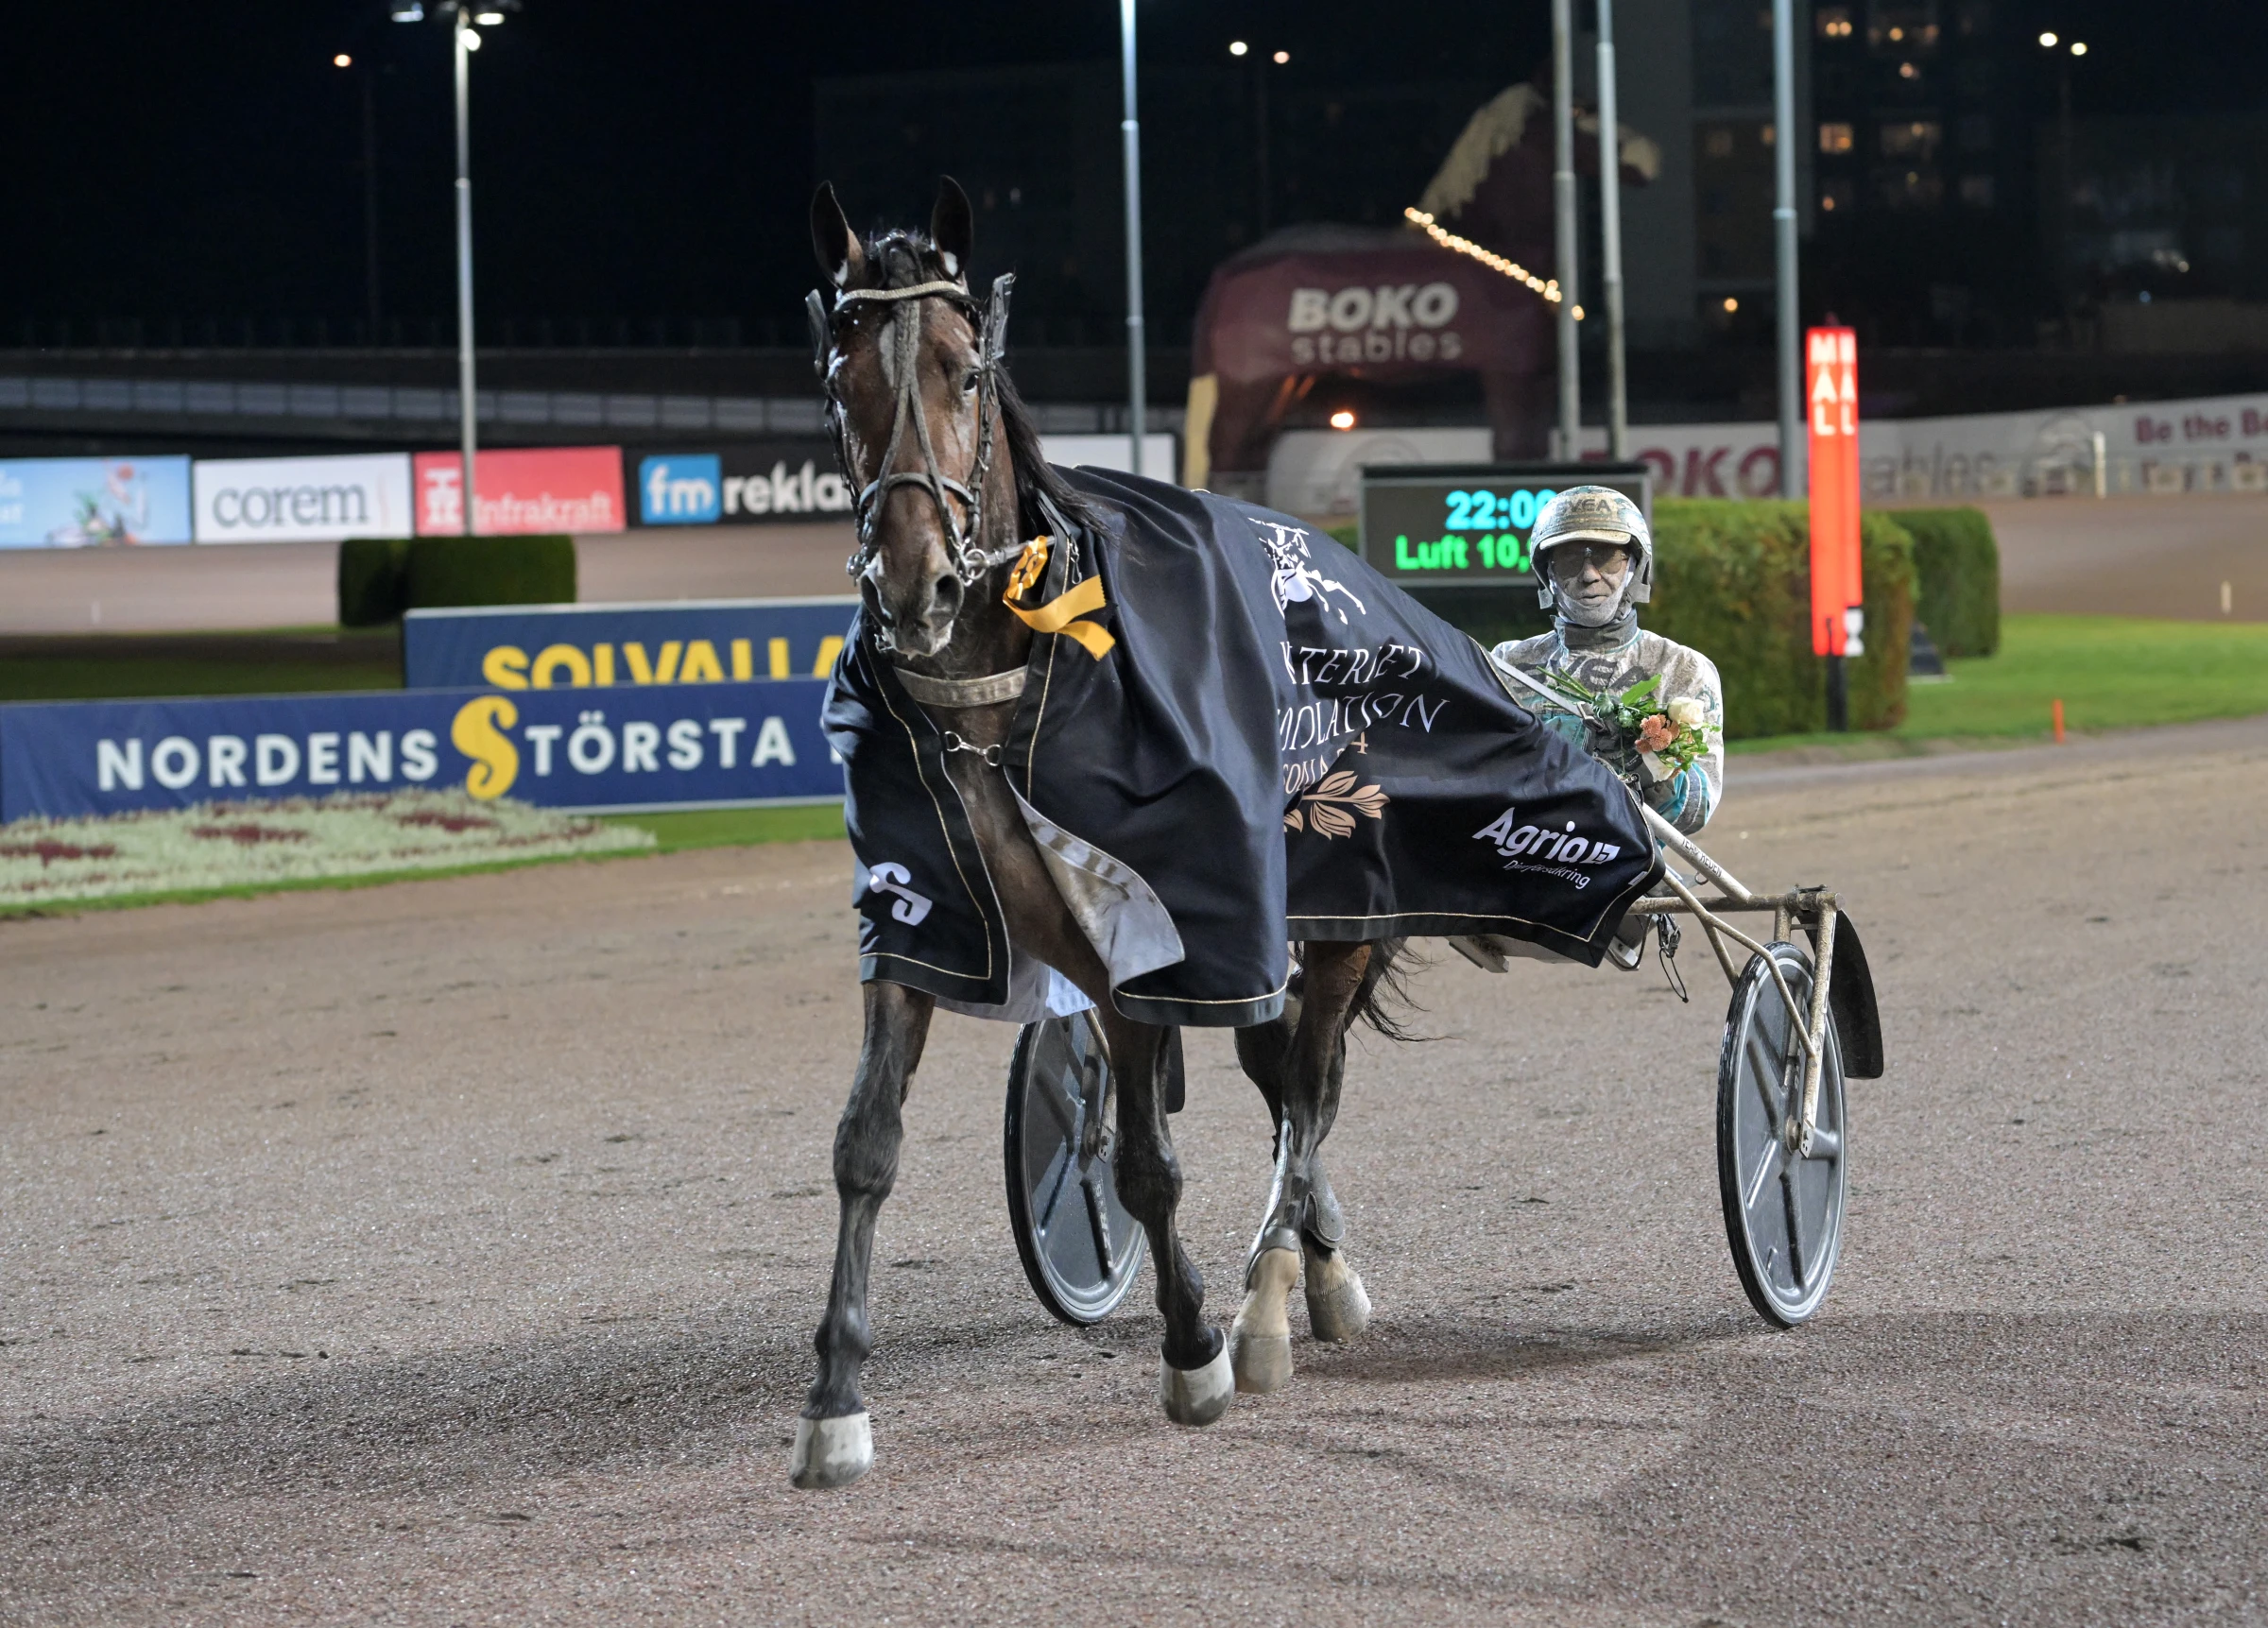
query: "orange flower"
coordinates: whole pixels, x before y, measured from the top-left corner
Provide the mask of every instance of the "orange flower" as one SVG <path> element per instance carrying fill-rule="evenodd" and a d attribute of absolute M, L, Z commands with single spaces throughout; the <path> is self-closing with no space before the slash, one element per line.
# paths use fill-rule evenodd
<path fill-rule="evenodd" d="M 1675 738 L 1677 730 L 1664 714 L 1658 713 L 1646 717 L 1641 725 L 1638 734 L 1638 744 L 1641 750 L 1658 752 L 1670 745 Z"/>

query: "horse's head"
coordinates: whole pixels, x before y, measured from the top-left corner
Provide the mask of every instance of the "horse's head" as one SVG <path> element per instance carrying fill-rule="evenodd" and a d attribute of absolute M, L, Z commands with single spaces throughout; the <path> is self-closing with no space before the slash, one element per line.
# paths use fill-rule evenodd
<path fill-rule="evenodd" d="M 915 657 L 935 655 L 949 643 L 965 602 L 987 573 L 1014 552 L 1018 516 L 1015 475 L 1001 424 L 1000 328 L 1005 317 L 1006 288 L 997 283 L 990 307 L 978 304 L 967 284 L 973 227 L 969 200 L 949 177 L 941 180 L 928 235 L 897 230 L 865 242 L 851 230 L 830 184 L 819 187 L 810 214 L 814 245 L 828 288 L 810 297 L 814 345 L 848 477 L 857 493 L 859 548 L 850 564 L 863 600 L 891 649 Z"/>

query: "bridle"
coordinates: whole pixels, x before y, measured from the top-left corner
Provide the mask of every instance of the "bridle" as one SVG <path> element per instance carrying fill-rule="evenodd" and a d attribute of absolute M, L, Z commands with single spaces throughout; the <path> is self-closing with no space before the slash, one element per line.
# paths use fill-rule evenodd
<path fill-rule="evenodd" d="M 998 390 L 1013 273 L 995 279 L 989 301 L 981 308 L 959 281 L 934 280 L 901 288 L 848 290 L 836 293 L 831 312 L 820 291 L 810 292 L 806 303 L 816 370 L 826 397 L 840 465 L 847 482 L 858 479 L 850 458 L 844 405 L 835 389 L 829 364 L 837 348 L 836 324 L 856 305 L 871 303 L 891 307 L 885 333 L 892 345 L 896 398 L 891 433 L 873 479 L 858 490 L 853 506 L 859 543 L 846 564 L 854 580 L 867 574 L 878 550 L 880 519 L 889 493 L 902 485 L 922 486 L 933 498 L 959 581 L 968 588 L 1021 553 L 1018 541 L 989 552 L 983 547 L 984 498 L 999 418 Z M 918 306 L 908 304 L 930 299 L 947 300 L 959 308 L 978 330 L 977 378 L 978 447 L 965 484 L 941 471 L 919 401 L 919 351 L 922 328 Z M 920 451 L 922 469 L 894 469 L 909 420 Z M 949 498 L 957 500 L 967 518 L 965 525 Z"/>

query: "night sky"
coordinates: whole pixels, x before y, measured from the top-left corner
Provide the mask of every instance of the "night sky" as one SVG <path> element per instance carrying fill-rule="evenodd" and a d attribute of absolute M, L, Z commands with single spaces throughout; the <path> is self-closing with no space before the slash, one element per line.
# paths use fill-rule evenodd
<path fill-rule="evenodd" d="M 390 24 L 383 5 L 357 0 L 260 7 L 112 2 L 28 8 L 12 14 L 0 64 L 0 118 L 11 161 L 0 174 L 8 248 L 0 259 L 0 346 L 19 343 L 24 318 L 360 315 L 364 303 L 359 74 L 377 73 L 384 299 L 387 315 L 438 317 L 451 310 L 449 77 L 446 26 Z M 1117 49 L 1112 0 L 795 6 L 529 0 L 476 58 L 474 109 L 479 287 L 483 312 L 558 317 L 792 315 L 811 274 L 802 221 L 814 178 L 811 84 L 815 77 L 890 70 L 1110 59 Z M 1548 39 L 1546 5 L 1143 0 L 1145 63 L 1223 62 L 1229 38 L 1293 52 L 1292 74 L 1342 86 L 1481 74 L 1502 84 L 1527 75 Z M 2078 115 L 2228 110 L 2268 106 L 2268 9 L 2245 0 L 2177 0 L 2159 6 L 2022 3 L 2019 10 L 2094 47 L 2074 89 Z"/>

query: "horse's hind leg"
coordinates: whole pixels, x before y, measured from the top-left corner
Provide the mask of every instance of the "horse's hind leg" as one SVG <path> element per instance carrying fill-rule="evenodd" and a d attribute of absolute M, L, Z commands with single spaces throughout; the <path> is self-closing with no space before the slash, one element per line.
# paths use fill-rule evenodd
<path fill-rule="evenodd" d="M 1235 1388 L 1223 1336 L 1202 1317 L 1204 1281 L 1178 1241 L 1175 1214 L 1183 1183 L 1167 1122 L 1160 1067 L 1166 1030 L 1130 1021 L 1106 1009 L 1103 1019 L 1118 1096 L 1119 1137 L 1113 1171 L 1120 1198 L 1146 1232 L 1157 1278 L 1157 1301 L 1165 1323 L 1158 1393 L 1166 1414 L 1177 1423 L 1193 1426 L 1211 1424 L 1226 1411 Z"/>
<path fill-rule="evenodd" d="M 848 1485 L 869 1469 L 873 1457 L 869 1420 L 859 1389 L 860 1371 L 871 1346 L 867 1307 L 872 1241 L 879 1209 L 894 1185 L 902 1139 L 901 1108 L 920 1056 L 934 1007 L 932 997 L 902 985 L 873 981 L 865 985 L 865 1038 L 852 1090 L 837 1128 L 833 1160 L 840 1205 L 837 1246 L 828 1305 L 815 1340 L 820 1365 L 796 1430 L 790 1479 L 800 1489 Z"/>
<path fill-rule="evenodd" d="M 1375 981 L 1371 945 L 1314 943 L 1305 946 L 1302 1001 L 1296 1016 L 1238 1032 L 1239 1059 L 1268 1099 L 1277 1119 L 1276 1171 L 1265 1216 L 1247 1260 L 1245 1301 L 1231 1330 L 1231 1353 L 1239 1389 L 1265 1394 L 1288 1384 L 1292 1371 L 1286 1301 L 1305 1260 L 1311 1326 L 1317 1338 L 1340 1342 L 1360 1333 L 1369 1315 L 1366 1295 L 1341 1251 L 1345 1225 L 1320 1159 L 1320 1147 L 1335 1119 L 1345 1063 L 1345 1035 L 1359 1003 Z"/>

